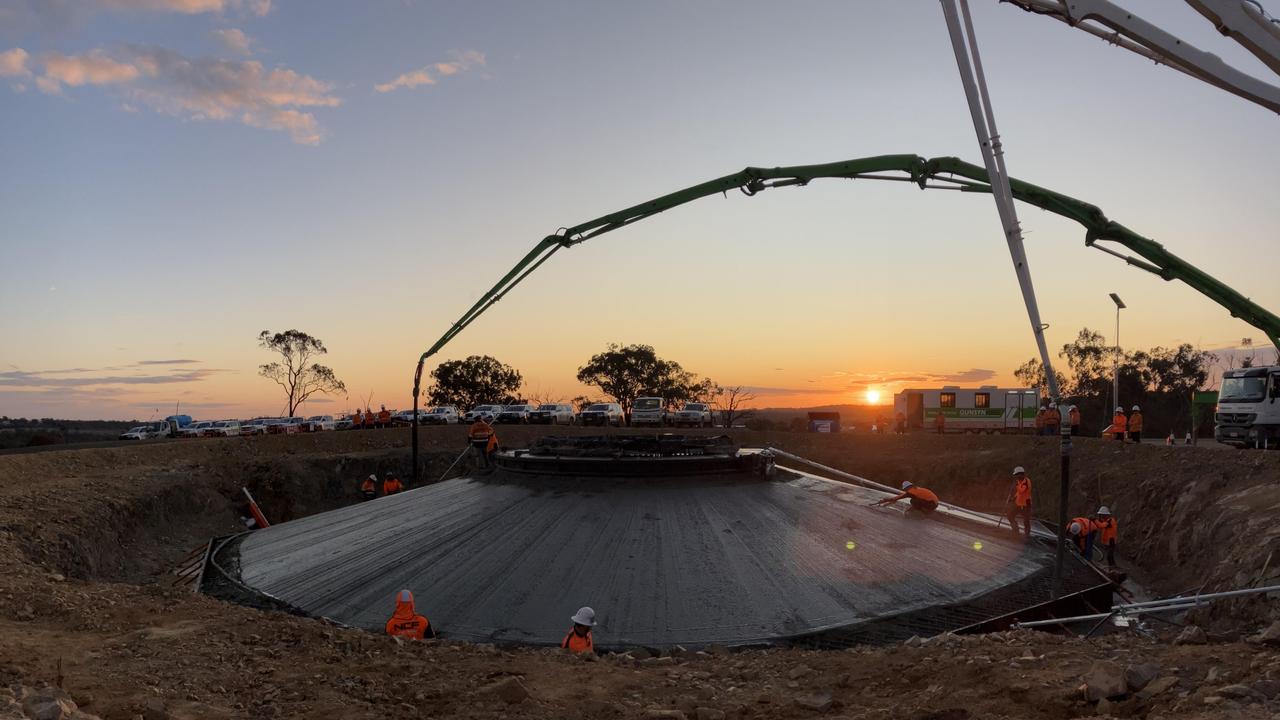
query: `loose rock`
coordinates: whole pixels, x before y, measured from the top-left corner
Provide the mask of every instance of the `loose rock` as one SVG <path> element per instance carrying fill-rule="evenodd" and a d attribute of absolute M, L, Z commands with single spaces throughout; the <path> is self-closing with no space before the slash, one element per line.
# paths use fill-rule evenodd
<path fill-rule="evenodd" d="M 833 703 L 833 699 L 831 693 L 827 692 L 818 692 L 798 695 L 793 699 L 798 706 L 818 712 L 825 712 L 831 708 Z"/>
<path fill-rule="evenodd" d="M 1158 677 L 1160 670 L 1156 665 L 1149 663 L 1144 663 L 1131 666 L 1125 670 L 1125 681 L 1128 688 L 1132 693 L 1143 689 Z"/>
<path fill-rule="evenodd" d="M 509 704 L 517 704 L 529 697 L 529 691 L 517 677 L 507 677 L 485 688 L 483 692 L 494 696 Z"/>
<path fill-rule="evenodd" d="M 1124 671 L 1118 666 L 1113 663 L 1105 662 L 1099 662 L 1094 664 L 1090 670 L 1084 677 L 1086 699 L 1090 702 L 1096 702 L 1103 699 L 1124 697 L 1128 692 Z"/>
<path fill-rule="evenodd" d="M 1174 645 L 1204 645 L 1208 643 L 1208 639 L 1205 631 L 1197 626 L 1187 626 L 1177 637 L 1174 641 Z"/>

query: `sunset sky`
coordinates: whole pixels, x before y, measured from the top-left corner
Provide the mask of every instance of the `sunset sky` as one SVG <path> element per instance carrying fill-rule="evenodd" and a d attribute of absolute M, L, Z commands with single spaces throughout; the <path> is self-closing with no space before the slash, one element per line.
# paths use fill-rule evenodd
<path fill-rule="evenodd" d="M 0 0 L 0 415 L 146 419 L 175 407 L 208 419 L 279 413 L 280 392 L 255 369 L 272 358 L 255 344 L 259 331 L 298 328 L 322 338 L 350 395 L 311 402 L 306 413 L 344 412 L 361 398 L 406 408 L 417 356 L 528 249 L 550 232 L 746 166 L 806 164 L 888 153 L 959 156 L 981 163 L 941 12 L 935 0 L 772 2 L 476 2 L 236 0 Z M 990 197 L 920 190 L 905 184 L 830 180 L 761 194 L 707 198 L 562 252 L 447 347 L 437 360 L 487 353 L 522 370 L 530 393 L 567 399 L 582 393 L 575 370 L 609 342 L 643 343 L 722 384 L 750 386 L 767 407 L 861 402 L 868 388 L 1012 383 L 1012 371 L 1036 351 Z M 1276 266 L 1280 120 L 1264 109 L 1060 24 L 990 0 L 971 0 L 985 66 L 1012 175 L 1097 204 L 1113 219 L 1159 242 L 1273 311 L 1280 309 Z M 1113 336 L 1112 291 L 1125 298 L 1121 340 L 1127 348 L 1190 343 L 1212 350 L 1266 337 L 1183 284 L 1162 281 L 1084 246 L 1081 227 L 1028 206 L 1019 206 L 1042 313 L 1055 349 L 1087 326 Z M 1121 4 L 1264 80 L 1276 77 L 1182 2 L 1121 0 Z"/>

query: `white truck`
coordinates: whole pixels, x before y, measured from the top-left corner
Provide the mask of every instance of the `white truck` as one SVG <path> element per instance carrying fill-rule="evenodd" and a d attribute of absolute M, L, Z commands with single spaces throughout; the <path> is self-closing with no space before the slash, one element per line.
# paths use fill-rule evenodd
<path fill-rule="evenodd" d="M 712 427 L 712 413 L 709 406 L 705 403 L 690 402 L 684 404 L 681 409 L 676 412 L 673 419 L 673 424 L 677 427 L 683 426 L 694 427 Z"/>
<path fill-rule="evenodd" d="M 1280 366 L 1264 366 L 1229 370 L 1224 373 L 1215 414 L 1215 438 L 1218 442 L 1239 447 L 1267 448 L 1280 446 Z"/>
<path fill-rule="evenodd" d="M 660 427 L 667 424 L 668 419 L 665 400 L 660 397 L 637 397 L 632 404 L 630 423 L 631 427 L 649 426 Z"/>
<path fill-rule="evenodd" d="M 894 415 L 901 412 L 906 416 L 907 429 L 933 431 L 938 413 L 944 417 L 944 432 L 984 431 L 989 432 L 1033 432 L 1036 411 L 1040 403 L 1038 390 L 1023 388 L 1000 388 L 993 386 L 984 386 L 977 388 L 961 388 L 957 386 L 945 386 L 937 389 L 906 389 L 894 395 Z"/>

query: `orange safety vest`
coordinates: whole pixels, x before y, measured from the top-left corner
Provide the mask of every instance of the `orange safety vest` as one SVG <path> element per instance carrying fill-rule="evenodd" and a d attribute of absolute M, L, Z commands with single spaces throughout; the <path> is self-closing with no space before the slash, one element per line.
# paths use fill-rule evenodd
<path fill-rule="evenodd" d="M 1079 548 L 1083 551 L 1087 539 L 1093 529 L 1093 522 L 1087 518 L 1077 517 L 1068 522 L 1068 526 L 1073 523 L 1078 523 L 1082 529 L 1079 535 L 1075 539 Z"/>
<path fill-rule="evenodd" d="M 1015 480 L 1015 494 L 1014 499 L 1016 507 L 1021 508 L 1029 507 L 1031 502 L 1032 486 L 1031 480 L 1026 477 Z"/>
<path fill-rule="evenodd" d="M 362 423 L 361 414 L 357 411 L 351 416 L 352 426 L 358 426 Z"/>
<path fill-rule="evenodd" d="M 1126 432 L 1127 418 L 1123 413 L 1117 413 L 1113 416 L 1112 431 L 1115 432 Z"/>
<path fill-rule="evenodd" d="M 1035 417 L 1034 424 L 1035 428 L 1039 429 L 1043 427 L 1046 421 L 1046 411 L 1042 408 L 1037 410 Z"/>
<path fill-rule="evenodd" d="M 1095 528 L 1099 531 L 1101 544 L 1106 545 L 1116 542 L 1118 532 L 1118 523 L 1114 517 L 1108 517 L 1105 519 L 1096 520 L 1094 523 Z"/>
<path fill-rule="evenodd" d="M 903 492 L 906 496 L 923 501 L 935 503 L 939 502 L 938 496 L 931 491 L 925 488 L 914 485 Z"/>
<path fill-rule="evenodd" d="M 492 452 L 497 449 L 498 441 L 496 433 L 490 425 L 482 420 L 477 420 L 471 427 L 469 431 L 469 437 L 473 441 L 483 440 L 487 438 L 486 448 L 486 452 Z"/>
<path fill-rule="evenodd" d="M 387 634 L 389 635 L 421 640 L 427 637 L 434 637 L 435 635 L 429 621 L 426 617 L 416 613 L 412 594 L 407 590 L 401 592 L 397 597 L 396 607 L 393 615 L 387 622 L 385 628 Z M 407 595 L 407 600 L 401 599 L 402 595 Z"/>
<path fill-rule="evenodd" d="M 400 480 L 396 478 L 383 481 L 383 494 L 386 495 L 394 494 L 404 490 L 404 486 Z"/>
<path fill-rule="evenodd" d="M 1074 426 L 1075 425 L 1079 425 L 1081 417 L 1078 409 L 1073 407 L 1069 412 L 1069 424 Z"/>
<path fill-rule="evenodd" d="M 938 410 L 935 416 L 934 422 L 936 427 L 942 429 L 945 425 L 945 417 L 941 410 Z"/>
<path fill-rule="evenodd" d="M 575 653 L 590 653 L 594 651 L 592 634 L 589 630 L 585 636 L 579 636 L 572 628 L 562 641 L 560 647 Z"/>
<path fill-rule="evenodd" d="M 1046 413 L 1046 425 L 1057 425 L 1061 424 L 1061 412 L 1056 408 L 1050 408 Z"/>
<path fill-rule="evenodd" d="M 1132 432 L 1141 432 L 1143 428 L 1143 417 L 1140 411 L 1134 411 L 1130 416 L 1128 420 L 1128 430 Z"/>
<path fill-rule="evenodd" d="M 373 412 L 367 409 L 364 418 L 364 424 L 370 426 L 374 424 L 375 420 Z"/>
<path fill-rule="evenodd" d="M 374 481 L 370 479 L 366 479 L 361 485 L 360 490 L 361 488 L 362 493 L 376 493 L 376 485 Z"/>
<path fill-rule="evenodd" d="M 391 418 L 391 412 L 386 410 L 381 410 L 378 414 L 378 421 L 384 424 L 389 422 Z"/>

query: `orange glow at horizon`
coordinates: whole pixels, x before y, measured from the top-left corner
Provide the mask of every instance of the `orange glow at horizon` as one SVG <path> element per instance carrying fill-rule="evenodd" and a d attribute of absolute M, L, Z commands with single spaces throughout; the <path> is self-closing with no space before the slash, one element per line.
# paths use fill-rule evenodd
<path fill-rule="evenodd" d="M 868 389 L 865 394 L 868 404 L 875 405 L 880 403 L 881 397 L 881 392 L 877 389 Z"/>

